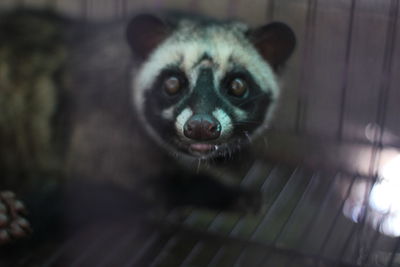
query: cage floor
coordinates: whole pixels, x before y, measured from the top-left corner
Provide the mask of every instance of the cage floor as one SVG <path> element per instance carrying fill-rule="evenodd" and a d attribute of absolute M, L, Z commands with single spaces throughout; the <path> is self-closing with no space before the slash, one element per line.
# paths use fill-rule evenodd
<path fill-rule="evenodd" d="M 68 240 L 51 243 L 35 249 L 14 263 L 0 260 L 1 266 L 161 266 L 271 266 L 275 267 L 306 266 L 400 266 L 400 257 L 397 251 L 399 244 L 398 239 L 386 237 L 362 223 L 354 223 L 342 215 L 342 210 L 354 184 L 368 178 L 339 173 L 310 170 L 300 166 L 293 167 L 256 162 L 243 181 L 243 186 L 260 188 L 264 196 L 262 211 L 256 214 L 242 214 L 191 209 L 181 210 L 173 210 L 161 218 L 146 219 L 139 224 L 136 219 L 105 223 L 89 227 Z"/>

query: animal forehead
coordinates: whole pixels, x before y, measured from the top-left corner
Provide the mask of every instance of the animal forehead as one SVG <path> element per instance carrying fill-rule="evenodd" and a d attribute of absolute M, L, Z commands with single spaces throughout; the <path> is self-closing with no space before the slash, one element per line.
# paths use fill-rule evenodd
<path fill-rule="evenodd" d="M 213 63 L 212 59 L 206 58 L 204 59 L 202 59 L 199 64 L 199 67 L 202 68 L 208 68 L 213 67 Z"/>
<path fill-rule="evenodd" d="M 230 31 L 221 27 L 210 27 L 196 34 L 192 34 L 190 38 L 181 41 L 179 37 L 177 38 L 177 42 L 188 49 L 182 49 L 182 54 L 184 67 L 189 68 L 191 67 L 200 60 L 202 64 L 208 64 L 212 63 L 217 64 L 223 67 L 222 64 L 228 61 L 235 54 L 248 48 L 248 44 L 242 34 Z M 180 34 L 185 34 L 184 32 Z"/>
<path fill-rule="evenodd" d="M 197 81 L 197 76 L 199 67 L 212 67 L 215 72 L 215 78 L 220 79 L 231 69 L 235 66 L 242 66 L 253 76 L 256 83 L 260 85 L 262 91 L 271 91 L 273 97 L 278 95 L 278 86 L 272 69 L 267 62 L 264 61 L 255 49 L 245 37 L 243 32 L 226 27 L 220 26 L 211 26 L 199 29 L 197 28 L 184 27 L 176 31 L 157 48 L 141 68 L 136 78 L 136 87 L 140 90 L 146 90 L 150 88 L 162 70 L 168 66 L 175 66 L 182 70 L 188 76 L 190 83 Z"/>
<path fill-rule="evenodd" d="M 155 79 L 166 67 L 171 66 L 177 67 L 188 75 L 198 71 L 198 67 L 205 66 L 212 67 L 216 70 L 224 70 L 228 68 L 229 64 L 229 59 L 235 50 L 244 51 L 243 47 L 237 49 L 237 45 L 234 41 L 230 42 L 223 38 L 219 41 L 211 42 L 210 39 L 198 38 L 190 38 L 186 40 L 180 38 L 176 38 L 172 37 L 168 39 L 155 50 L 148 60 L 142 67 L 137 77 L 138 84 L 139 88 L 150 88 Z M 203 59 L 204 55 L 208 55 L 208 58 Z"/>
<path fill-rule="evenodd" d="M 207 54 L 209 58 L 212 58 L 214 62 L 227 60 L 234 50 L 239 49 L 244 49 L 247 43 L 246 42 L 243 33 L 233 29 L 233 27 L 218 25 L 212 25 L 203 27 L 199 26 L 192 26 L 189 23 L 189 26 L 183 26 L 174 33 L 169 39 L 167 43 L 176 48 L 178 48 L 188 68 L 191 63 L 197 63 L 202 58 L 204 54 Z"/>

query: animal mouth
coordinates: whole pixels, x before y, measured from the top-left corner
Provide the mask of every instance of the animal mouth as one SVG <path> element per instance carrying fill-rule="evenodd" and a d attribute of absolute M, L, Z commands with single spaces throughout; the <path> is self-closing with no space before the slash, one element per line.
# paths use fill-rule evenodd
<path fill-rule="evenodd" d="M 226 143 L 200 142 L 201 141 L 193 142 L 189 142 L 181 140 L 179 140 L 179 141 L 175 143 L 180 151 L 188 155 L 192 156 L 196 158 L 200 158 L 204 159 L 213 157 L 217 155 L 218 153 L 222 152 L 224 147 Z"/>
<path fill-rule="evenodd" d="M 175 144 L 180 151 L 186 154 L 196 157 L 204 159 L 208 158 L 221 157 L 229 157 L 238 151 L 244 146 L 249 143 L 247 139 L 237 138 L 238 139 L 226 140 L 222 140 L 218 143 L 212 142 L 186 142 L 178 139 Z"/>
<path fill-rule="evenodd" d="M 214 142 L 202 142 L 198 141 L 196 142 L 184 140 L 177 138 L 174 143 L 177 149 L 186 154 L 196 157 L 204 159 L 209 158 L 230 156 L 238 151 L 245 145 L 248 143 L 248 139 L 238 138 L 227 140 L 221 140 L 218 143 Z"/>
<path fill-rule="evenodd" d="M 218 146 L 214 144 L 204 143 L 192 143 L 194 144 L 190 144 L 188 149 L 191 154 L 200 156 L 204 156 L 218 150 Z"/>

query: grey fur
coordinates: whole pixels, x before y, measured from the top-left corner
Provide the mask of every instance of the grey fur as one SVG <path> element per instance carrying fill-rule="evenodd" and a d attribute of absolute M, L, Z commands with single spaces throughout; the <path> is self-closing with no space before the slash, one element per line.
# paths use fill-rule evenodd
<path fill-rule="evenodd" d="M 228 159 L 240 149 L 241 143 L 247 142 L 263 132 L 269 121 L 279 94 L 277 78 L 272 68 L 260 55 L 246 37 L 248 27 L 239 21 L 220 22 L 183 19 L 168 39 L 161 43 L 145 62 L 136 62 L 125 39 L 126 21 L 119 21 L 106 24 L 90 25 L 28 11 L 8 16 L 1 27 L 7 27 L 10 35 L 17 34 L 26 22 L 25 17 L 39 19 L 39 23 L 31 25 L 30 30 L 44 35 L 27 35 L 32 40 L 17 40 L 13 43 L 0 42 L 0 57 L 9 58 L 18 55 L 32 59 L 25 72 L 24 66 L 7 59 L 0 66 L 0 101 L 7 103 L 0 107 L 4 111 L 0 115 L 0 138 L 10 146 L 0 148 L 1 164 L 7 167 L 3 174 L 11 178 L 4 184 L 11 188 L 21 189 L 21 166 L 27 165 L 24 177 L 33 180 L 30 184 L 39 185 L 46 184 L 48 179 L 58 181 L 63 177 L 70 179 L 93 179 L 97 181 L 110 181 L 129 188 L 137 188 L 137 184 L 154 177 L 161 177 L 167 172 L 176 171 L 181 164 L 186 169 L 216 173 L 210 167 L 212 160 L 201 165 L 202 159 L 192 157 L 189 161 L 157 133 L 152 128 L 143 113 L 144 94 L 154 82 L 161 69 L 170 64 L 179 64 L 189 77 L 190 90 L 193 90 L 199 69 L 205 66 L 213 69 L 216 89 L 223 76 L 235 65 L 244 66 L 264 93 L 270 93 L 272 102 L 267 114 L 263 114 L 264 121 L 252 137 L 246 132 L 242 139 L 230 143 L 212 144 L 219 148 L 218 155 Z M 224 122 L 223 142 L 229 139 L 233 126 L 228 124 L 236 117 L 245 116 L 240 107 L 230 106 L 237 111 Z M 230 177 L 231 181 L 244 172 L 224 167 L 222 172 L 231 174 L 218 176 Z M 208 54 L 213 62 L 198 62 L 202 54 Z M 28 50 L 23 46 L 30 42 L 39 47 L 39 50 Z M 213 110 L 218 118 L 228 117 L 228 112 L 217 112 L 217 107 Z M 165 114 L 168 120 L 178 115 L 173 109 Z M 18 128 L 18 124 L 27 125 L 34 131 Z M 35 153 L 27 154 L 28 147 L 35 147 Z M 21 20 L 20 24 L 6 24 L 16 20 Z M 172 163 L 171 157 L 184 160 Z M 32 108 L 33 112 L 26 112 L 27 107 Z M 154 137 L 161 146 L 154 144 Z"/>

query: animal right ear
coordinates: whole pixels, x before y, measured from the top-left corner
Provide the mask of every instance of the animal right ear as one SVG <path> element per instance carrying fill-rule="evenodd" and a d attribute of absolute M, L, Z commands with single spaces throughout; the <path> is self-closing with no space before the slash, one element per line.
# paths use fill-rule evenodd
<path fill-rule="evenodd" d="M 264 59 L 270 63 L 272 67 L 276 70 L 289 58 L 293 51 L 296 45 L 296 38 L 294 33 L 290 27 L 283 23 L 279 22 L 274 22 L 263 26 L 251 31 L 249 35 L 250 40 L 261 55 Z"/>
<path fill-rule="evenodd" d="M 147 14 L 143 14 L 135 17 L 129 22 L 126 33 L 127 39 L 130 46 L 135 56 L 141 59 L 146 59 L 156 47 L 166 39 L 169 35 L 171 31 L 170 27 L 159 18 L 153 15 Z"/>

